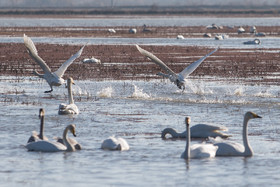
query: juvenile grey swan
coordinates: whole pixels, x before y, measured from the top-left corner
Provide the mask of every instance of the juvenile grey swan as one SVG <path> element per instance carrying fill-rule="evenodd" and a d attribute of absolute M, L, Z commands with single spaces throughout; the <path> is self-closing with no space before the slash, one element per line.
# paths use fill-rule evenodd
<path fill-rule="evenodd" d="M 40 108 L 39 111 L 39 118 L 41 119 L 40 128 L 40 132 L 39 134 L 35 131 L 32 132 L 32 134 L 29 139 L 27 143 L 28 143 L 40 140 L 47 140 L 49 139 L 45 136 L 44 135 L 44 118 L 45 112 L 43 108 Z"/>
<path fill-rule="evenodd" d="M 190 117 L 186 117 L 185 121 L 186 125 L 186 130 L 187 134 L 185 151 L 182 153 L 181 158 L 187 159 L 187 160 L 191 158 L 210 158 L 215 157 L 218 147 L 213 145 L 214 144 L 204 144 L 206 143 L 198 144 L 194 144 L 191 146 L 190 147 L 191 139 L 191 134 L 189 126 L 190 122 Z"/>
<path fill-rule="evenodd" d="M 69 140 L 67 134 L 69 130 L 76 138 L 75 127 L 75 125 L 73 124 L 69 124 L 65 129 L 63 133 L 63 143 L 65 144 L 62 144 L 58 142 L 43 140 L 29 143 L 25 146 L 28 150 L 29 151 L 49 152 L 68 151 L 74 151 L 76 150 L 74 146 L 69 143 Z"/>
<path fill-rule="evenodd" d="M 169 79 L 172 82 L 177 85 L 178 88 L 183 90 L 184 92 L 185 86 L 185 79 L 209 56 L 218 50 L 218 48 L 217 48 L 205 56 L 194 62 L 184 69 L 184 70 L 177 74 L 172 71 L 168 66 L 161 61 L 161 60 L 151 53 L 143 49 L 137 45 L 136 46 L 137 48 L 140 53 L 145 56 L 152 60 L 155 64 L 159 65 L 165 72 L 165 73 L 160 72 L 156 75 L 159 75 Z"/>
<path fill-rule="evenodd" d="M 80 57 L 81 54 L 85 46 L 85 45 L 75 54 L 65 62 L 63 63 L 59 69 L 54 72 L 52 72 L 50 68 L 43 59 L 39 56 L 36 48 L 33 42 L 29 37 L 24 34 L 23 36 L 24 42 L 25 45 L 29 54 L 42 69 L 44 73 L 45 74 L 39 74 L 35 69 L 33 73 L 37 76 L 46 80 L 49 85 L 51 89 L 52 90 L 46 91 L 44 92 L 47 93 L 54 91 L 53 90 L 53 86 L 59 86 L 65 83 L 65 80 L 62 78 L 65 72 L 69 66 L 73 63 L 76 58 Z"/>
<path fill-rule="evenodd" d="M 67 83 L 68 95 L 69 104 L 65 104 L 63 103 L 59 105 L 59 109 L 58 114 L 62 115 L 73 114 L 79 114 L 79 110 L 75 103 L 74 102 L 72 91 L 72 84 L 75 84 L 72 78 L 71 77 L 67 79 Z"/>
<path fill-rule="evenodd" d="M 214 145 L 218 146 L 218 149 L 216 153 L 216 156 L 241 156 L 248 157 L 253 156 L 253 151 L 249 143 L 248 138 L 248 129 L 247 131 L 248 122 L 250 119 L 259 118 L 263 118 L 252 112 L 247 112 L 244 117 L 243 126 L 242 137 L 243 135 L 243 145 L 235 142 L 223 142 L 215 143 Z"/>

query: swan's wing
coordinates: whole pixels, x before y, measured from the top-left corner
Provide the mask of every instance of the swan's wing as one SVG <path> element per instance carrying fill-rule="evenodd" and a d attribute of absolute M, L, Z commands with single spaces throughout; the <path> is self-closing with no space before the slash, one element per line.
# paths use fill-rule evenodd
<path fill-rule="evenodd" d="M 216 143 L 213 145 L 218 146 L 218 149 L 216 153 L 216 156 L 238 156 L 242 155 L 245 149 L 244 146 L 238 143 L 234 142 L 219 142 L 221 143 Z"/>
<path fill-rule="evenodd" d="M 129 146 L 126 140 L 122 138 L 118 138 L 118 141 L 121 146 L 121 151 L 128 150 L 129 150 Z"/>
<path fill-rule="evenodd" d="M 54 72 L 58 77 L 62 77 L 68 67 L 73 63 L 75 59 L 79 58 L 82 53 L 83 50 L 85 46 L 85 44 L 77 53 L 72 56 L 65 62 L 64 62 L 58 70 Z"/>
<path fill-rule="evenodd" d="M 228 129 L 227 128 L 223 126 L 219 126 L 207 124 L 197 124 L 195 125 L 190 128 L 192 132 L 196 131 L 205 132 L 222 131 L 228 131 Z"/>
<path fill-rule="evenodd" d="M 210 158 L 215 157 L 217 149 L 218 149 L 218 146 L 214 146 L 213 144 L 193 144 L 190 149 L 190 154 L 191 158 Z"/>
<path fill-rule="evenodd" d="M 184 77 L 185 78 L 193 72 L 206 58 L 218 50 L 220 48 L 217 48 L 211 52 L 198 60 L 194 62 L 187 67 L 181 72 L 178 74 Z"/>
<path fill-rule="evenodd" d="M 102 149 L 115 150 L 116 150 L 118 146 L 118 142 L 117 142 L 116 138 L 112 137 L 109 137 L 109 138 L 103 141 L 101 147 Z"/>
<path fill-rule="evenodd" d="M 29 37 L 24 34 L 23 36 L 24 42 L 25 45 L 27 49 L 29 54 L 39 65 L 45 73 L 50 73 L 51 71 L 51 70 L 47 64 L 45 62 L 38 54 L 37 50 L 33 42 Z"/>
<path fill-rule="evenodd" d="M 169 67 L 164 64 L 161 60 L 151 53 L 141 48 L 137 45 L 136 46 L 137 48 L 140 53 L 145 56 L 149 58 L 155 63 L 159 65 L 162 69 L 168 73 L 168 74 L 173 75 L 175 74 Z"/>

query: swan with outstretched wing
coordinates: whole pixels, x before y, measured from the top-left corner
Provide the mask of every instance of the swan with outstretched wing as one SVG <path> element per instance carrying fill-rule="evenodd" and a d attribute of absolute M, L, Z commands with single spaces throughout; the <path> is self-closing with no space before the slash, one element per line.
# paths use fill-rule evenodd
<path fill-rule="evenodd" d="M 33 73 L 37 76 L 46 80 L 48 83 L 51 89 L 52 90 L 46 91 L 44 92 L 47 93 L 54 91 L 53 90 L 53 86 L 59 86 L 65 83 L 65 81 L 62 77 L 69 66 L 73 63 L 75 59 L 79 58 L 85 46 L 85 45 L 75 54 L 71 57 L 65 62 L 61 65 L 61 67 L 54 72 L 52 72 L 50 68 L 46 63 L 38 54 L 38 52 L 33 42 L 29 37 L 24 34 L 23 36 L 24 42 L 25 45 L 29 54 L 42 69 L 44 73 L 45 74 L 39 74 L 35 69 Z"/>
<path fill-rule="evenodd" d="M 163 77 L 169 78 L 169 80 L 175 84 L 176 84 L 179 89 L 185 89 L 185 81 L 186 77 L 190 75 L 207 57 L 211 55 L 219 49 L 220 48 L 217 48 L 208 54 L 196 61 L 191 64 L 178 74 L 174 73 L 168 66 L 157 57 L 151 53 L 143 49 L 137 45 L 136 46 L 137 48 L 140 53 L 145 56 L 152 60 L 155 63 L 161 67 L 165 72 L 165 73 L 160 72 L 156 75 L 164 76 Z"/>

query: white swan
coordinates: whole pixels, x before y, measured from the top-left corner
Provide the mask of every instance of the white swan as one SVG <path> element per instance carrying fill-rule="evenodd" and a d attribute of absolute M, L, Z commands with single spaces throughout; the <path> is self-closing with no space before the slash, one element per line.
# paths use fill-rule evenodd
<path fill-rule="evenodd" d="M 67 135 L 68 129 L 76 138 L 75 130 L 75 126 L 76 125 L 72 124 L 66 127 L 63 133 L 63 141 L 65 145 L 62 144 L 58 142 L 47 141 L 43 140 L 29 143 L 25 146 L 28 150 L 28 151 L 32 151 L 49 152 L 68 151 L 74 151 L 76 150 L 74 146 L 69 143 L 69 140 Z"/>
<path fill-rule="evenodd" d="M 179 89 L 185 89 L 185 81 L 186 77 L 190 75 L 206 58 L 218 50 L 218 48 L 217 48 L 205 56 L 196 61 L 191 64 L 178 74 L 175 73 L 159 59 L 156 56 L 149 52 L 141 48 L 137 45 L 136 46 L 137 48 L 140 53 L 145 56 L 149 58 L 155 63 L 161 67 L 167 74 L 166 74 L 159 72 L 160 73 L 156 74 L 164 77 L 169 78 L 169 80 L 175 84 L 176 84 Z"/>
<path fill-rule="evenodd" d="M 65 104 L 63 103 L 59 105 L 59 109 L 58 114 L 62 115 L 73 114 L 79 114 L 79 110 L 75 103 L 74 102 L 72 91 L 72 84 L 75 84 L 72 78 L 71 77 L 67 79 L 67 84 L 68 94 L 69 104 Z"/>
<path fill-rule="evenodd" d="M 135 34 L 137 33 L 137 29 L 135 28 L 130 28 L 129 31 L 130 32 L 128 33 Z"/>
<path fill-rule="evenodd" d="M 182 35 L 177 35 L 177 39 L 184 39 L 184 36 Z"/>
<path fill-rule="evenodd" d="M 108 29 L 108 32 L 111 33 L 116 33 L 115 29 Z"/>
<path fill-rule="evenodd" d="M 220 132 L 221 131 L 228 131 L 227 127 L 219 126 L 204 124 L 196 124 L 190 128 L 191 138 L 207 138 L 212 137 L 216 138 L 217 137 L 226 138 L 230 137 L 230 135 Z M 181 133 L 178 133 L 175 129 L 171 128 L 165 128 L 162 132 L 161 134 L 161 138 L 165 139 L 167 134 L 169 134 L 173 137 L 171 138 L 186 138 L 187 134 L 187 132 L 185 131 Z"/>
<path fill-rule="evenodd" d="M 261 44 L 261 41 L 259 39 L 255 39 L 252 41 L 243 42 L 243 44 L 252 45 L 257 45 Z"/>
<path fill-rule="evenodd" d="M 245 32 L 245 29 L 244 28 L 240 26 L 237 31 L 239 35 L 240 34 Z"/>
<path fill-rule="evenodd" d="M 29 54 L 43 70 L 44 74 L 39 74 L 35 69 L 33 73 L 37 76 L 46 80 L 48 83 L 51 89 L 52 90 L 46 91 L 44 92 L 47 93 L 54 91 L 53 90 L 53 86 L 59 86 L 65 83 L 65 81 L 62 77 L 64 74 L 66 70 L 74 61 L 74 60 L 80 56 L 85 46 L 85 45 L 75 54 L 65 62 L 63 63 L 59 69 L 54 72 L 51 72 L 51 70 L 47 64 L 45 62 L 38 54 L 37 50 L 33 42 L 29 37 L 24 34 L 23 36 L 24 42 L 25 45 Z"/>
<path fill-rule="evenodd" d="M 83 59 L 83 61 L 81 62 L 86 63 L 92 63 L 101 64 L 101 60 L 99 59 L 97 59 L 93 57 L 91 58 L 87 58 Z"/>
<path fill-rule="evenodd" d="M 206 33 L 202 36 L 206 38 L 211 38 L 212 37 L 211 33 Z"/>
<path fill-rule="evenodd" d="M 68 140 L 71 145 L 75 147 L 76 150 L 81 150 L 82 149 L 81 145 L 77 142 L 78 141 L 72 138 L 68 137 Z M 57 140 L 57 142 L 58 142 L 64 145 L 65 145 L 63 141 L 63 138 L 59 137 L 55 137 L 53 138 Z"/>
<path fill-rule="evenodd" d="M 216 153 L 216 156 L 243 156 L 247 157 L 249 156 L 253 156 L 253 151 L 248 141 L 248 135 L 247 128 L 248 122 L 250 119 L 257 118 L 262 118 L 256 114 L 252 112 L 247 112 L 244 117 L 243 126 L 243 145 L 240 144 L 235 142 L 225 142 L 215 143 L 214 145 L 218 146 L 218 149 Z"/>
<path fill-rule="evenodd" d="M 129 146 L 126 140 L 122 138 L 117 138 L 113 136 L 110 137 L 102 142 L 101 148 L 107 150 L 121 150 L 119 151 L 129 150 Z"/>
<path fill-rule="evenodd" d="M 218 147 L 213 145 L 214 144 L 195 144 L 191 146 L 190 147 L 191 138 L 190 140 L 191 134 L 189 126 L 190 121 L 190 117 L 186 117 L 185 121 L 186 123 L 186 133 L 187 131 L 186 146 L 185 151 L 182 153 L 181 158 L 187 159 L 194 158 L 210 158 L 215 157 Z"/>
<path fill-rule="evenodd" d="M 45 136 L 44 135 L 44 118 L 45 112 L 43 108 L 39 109 L 39 118 L 41 119 L 40 128 L 40 132 L 39 134 L 35 131 L 32 132 L 32 134 L 27 143 L 28 143 L 40 140 L 47 140 L 49 139 Z"/>

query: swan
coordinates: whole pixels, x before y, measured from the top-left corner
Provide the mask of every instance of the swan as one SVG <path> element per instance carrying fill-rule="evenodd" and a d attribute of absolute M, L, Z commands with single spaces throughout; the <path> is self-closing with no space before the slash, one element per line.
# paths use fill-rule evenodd
<path fill-rule="evenodd" d="M 93 57 L 91 58 L 87 58 L 83 59 L 83 61 L 81 62 L 86 63 L 92 63 L 101 64 L 101 60 L 99 59 L 97 59 Z"/>
<path fill-rule="evenodd" d="M 137 48 L 140 53 L 145 56 L 149 58 L 155 63 L 159 65 L 167 74 L 166 74 L 159 72 L 160 73 L 156 74 L 164 77 L 169 78 L 170 81 L 177 85 L 178 88 L 183 90 L 184 92 L 185 86 L 185 81 L 186 77 L 190 75 L 206 58 L 218 50 L 218 48 L 217 48 L 208 54 L 196 61 L 191 64 L 178 74 L 175 73 L 158 58 L 156 56 L 149 52 L 141 48 L 137 45 L 136 46 Z"/>
<path fill-rule="evenodd" d="M 76 150 L 81 150 L 82 149 L 81 145 L 77 142 L 78 141 L 72 138 L 68 137 L 68 140 L 71 145 L 75 147 Z M 63 138 L 59 137 L 58 137 L 53 138 L 57 140 L 57 142 L 58 142 L 64 145 L 65 145 L 63 141 Z"/>
<path fill-rule="evenodd" d="M 205 138 L 212 137 L 216 138 L 217 137 L 226 138 L 230 137 L 230 135 L 220 132 L 221 131 L 228 131 L 227 127 L 219 126 L 204 124 L 196 124 L 190 128 L 191 138 Z M 171 138 L 186 138 L 186 136 L 187 132 L 185 131 L 181 133 L 178 133 L 175 129 L 171 128 L 166 128 L 162 131 L 161 136 L 161 138 L 165 139 L 166 135 L 169 134 L 173 137 Z"/>
<path fill-rule="evenodd" d="M 218 146 L 218 149 L 216 153 L 216 156 L 242 156 L 246 157 L 253 156 L 253 151 L 248 141 L 248 133 L 247 128 L 248 122 L 250 119 L 257 118 L 263 118 L 252 112 L 247 112 L 244 117 L 243 126 L 243 145 L 240 144 L 235 142 L 224 142 L 214 143 L 215 146 Z"/>
<path fill-rule="evenodd" d="M 211 33 L 206 33 L 202 36 L 206 38 L 211 38 L 212 34 L 211 36 Z"/>
<path fill-rule="evenodd" d="M 29 139 L 27 143 L 28 143 L 40 140 L 47 140 L 49 139 L 45 136 L 44 135 L 44 116 L 45 112 L 43 108 L 42 108 L 40 109 L 39 110 L 39 118 L 41 119 L 40 128 L 40 132 L 39 134 L 35 131 L 32 132 L 32 134 Z"/>
<path fill-rule="evenodd" d="M 261 42 L 259 39 L 255 39 L 252 41 L 243 42 L 243 44 L 249 44 L 250 46 L 250 44 L 254 45 L 258 45 L 262 43 Z"/>
<path fill-rule="evenodd" d="M 44 140 L 42 140 L 34 142 L 28 143 L 25 147 L 29 150 L 27 151 L 32 151 L 49 152 L 68 151 L 74 151 L 76 150 L 74 146 L 69 143 L 69 140 L 67 135 L 68 131 L 69 130 L 76 138 L 75 129 L 75 125 L 73 124 L 69 124 L 65 129 L 63 133 L 63 141 L 65 145 L 61 144 L 61 143 Z"/>
<path fill-rule="evenodd" d="M 115 33 L 117 32 L 113 29 L 108 29 L 108 32 L 111 33 Z"/>
<path fill-rule="evenodd" d="M 62 115 L 73 114 L 79 114 L 79 110 L 75 103 L 74 102 L 72 91 L 72 84 L 75 84 L 72 78 L 71 77 L 67 79 L 67 84 L 68 94 L 69 104 L 65 104 L 63 103 L 59 105 L 59 109 L 58 114 Z"/>
<path fill-rule="evenodd" d="M 251 26 L 253 27 L 250 27 L 250 33 L 256 33 L 257 30 L 255 26 Z"/>
<path fill-rule="evenodd" d="M 137 29 L 135 28 L 130 28 L 129 31 L 130 32 L 128 33 L 135 34 L 137 33 Z"/>
<path fill-rule="evenodd" d="M 177 35 L 177 39 L 184 39 L 184 36 L 182 35 Z"/>
<path fill-rule="evenodd" d="M 187 159 L 194 158 L 211 158 L 215 157 L 218 147 L 213 145 L 214 144 L 195 144 L 191 146 L 190 147 L 191 138 L 190 140 L 191 134 L 189 126 L 190 122 L 190 117 L 186 117 L 185 121 L 186 123 L 186 133 L 187 131 L 186 146 L 185 151 L 181 154 L 181 158 Z"/>
<path fill-rule="evenodd" d="M 129 150 L 129 146 L 126 140 L 122 138 L 118 137 L 120 138 L 113 137 L 115 136 L 110 136 L 109 138 L 105 139 L 102 143 L 101 148 L 107 150 L 121 150 L 119 151 Z"/>
<path fill-rule="evenodd" d="M 245 32 L 245 29 L 244 28 L 240 26 L 237 31 L 239 35 L 240 34 Z"/>
<path fill-rule="evenodd" d="M 65 81 L 62 77 L 68 67 L 69 66 L 73 63 L 76 58 L 80 57 L 81 54 L 85 46 L 85 45 L 75 54 L 65 62 L 63 63 L 59 69 L 54 72 L 51 72 L 51 70 L 47 64 L 45 62 L 38 54 L 37 50 L 33 42 L 29 37 L 24 34 L 23 36 L 24 42 L 25 45 L 29 54 L 38 64 L 42 69 L 44 73 L 45 74 L 39 74 L 35 69 L 33 73 L 37 76 L 46 80 L 49 85 L 51 89 L 52 90 L 46 91 L 45 92 L 45 93 L 49 93 L 53 91 L 53 86 L 59 86 L 65 83 Z"/>
<path fill-rule="evenodd" d="M 152 30 L 147 28 L 146 24 L 144 24 L 143 27 L 143 32 L 152 32 Z"/>

